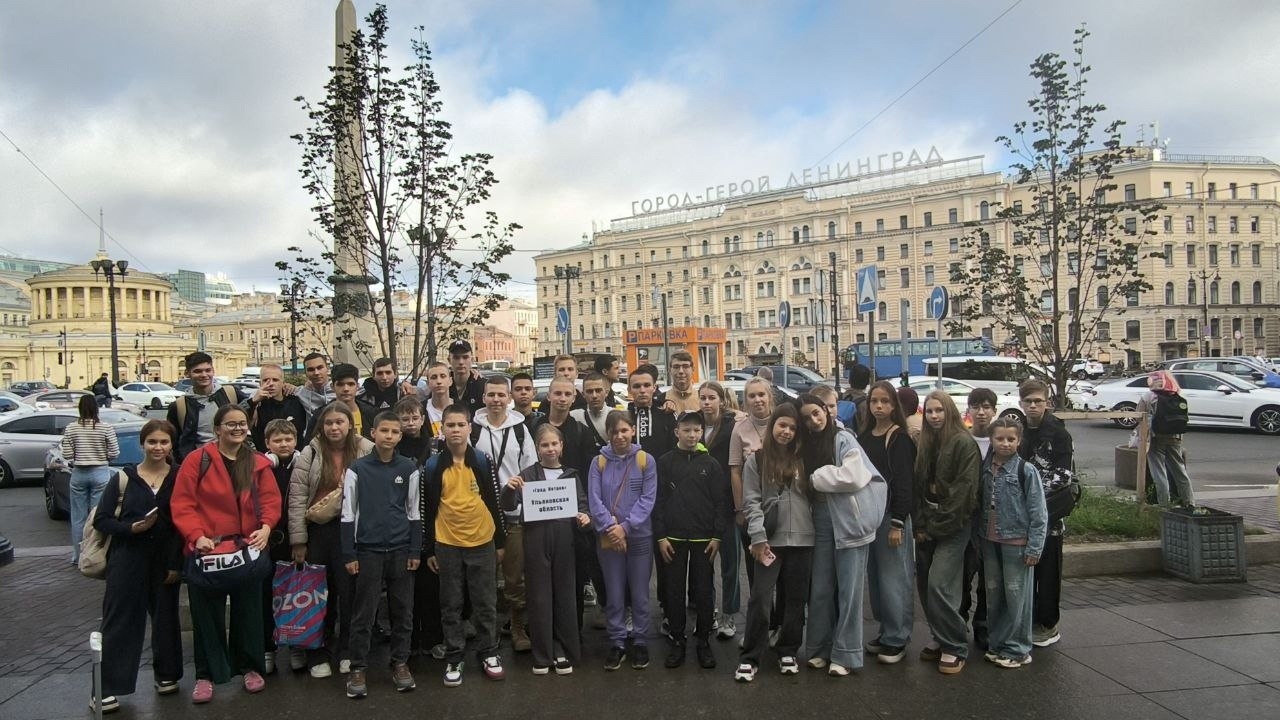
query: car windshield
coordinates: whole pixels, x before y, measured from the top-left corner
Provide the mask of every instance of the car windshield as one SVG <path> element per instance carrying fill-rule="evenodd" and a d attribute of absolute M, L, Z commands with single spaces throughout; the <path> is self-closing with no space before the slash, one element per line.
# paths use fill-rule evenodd
<path fill-rule="evenodd" d="M 146 386 L 149 390 L 154 391 L 171 391 L 173 388 L 163 383 L 147 383 Z"/>

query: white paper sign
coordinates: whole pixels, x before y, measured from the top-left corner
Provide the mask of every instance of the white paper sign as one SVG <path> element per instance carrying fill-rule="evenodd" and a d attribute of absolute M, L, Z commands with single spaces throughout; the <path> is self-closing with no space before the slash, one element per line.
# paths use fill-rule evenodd
<path fill-rule="evenodd" d="M 526 483 L 523 488 L 523 519 L 527 522 L 559 519 L 575 517 L 578 513 L 577 496 L 577 480 L 573 478 L 560 478 L 554 480 Z"/>

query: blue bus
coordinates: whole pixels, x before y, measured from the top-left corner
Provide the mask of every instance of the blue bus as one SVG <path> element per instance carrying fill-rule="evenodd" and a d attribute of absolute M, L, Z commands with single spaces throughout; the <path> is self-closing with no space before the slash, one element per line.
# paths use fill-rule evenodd
<path fill-rule="evenodd" d="M 899 340 L 876 340 L 874 368 L 876 378 L 895 378 L 904 370 L 902 360 L 903 342 Z M 911 338 L 906 341 L 908 375 L 916 376 L 926 374 L 924 363 L 925 358 L 936 358 L 939 354 L 938 340 L 934 338 Z M 989 356 L 996 355 L 996 346 L 988 339 L 981 337 L 942 339 L 942 356 L 974 355 Z M 849 346 L 845 352 L 846 363 L 856 359 L 865 365 L 872 366 L 869 356 L 869 343 L 861 342 Z"/>

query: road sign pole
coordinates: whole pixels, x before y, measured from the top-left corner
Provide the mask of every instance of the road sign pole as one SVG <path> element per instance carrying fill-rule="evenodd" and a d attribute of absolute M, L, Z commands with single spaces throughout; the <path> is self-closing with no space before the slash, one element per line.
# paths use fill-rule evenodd
<path fill-rule="evenodd" d="M 841 376 L 843 367 L 841 350 L 839 341 L 838 324 L 839 305 L 837 288 L 836 284 L 837 280 L 836 252 L 829 252 L 829 259 L 831 267 L 830 273 L 831 313 L 831 324 L 833 355 L 833 364 L 835 380 L 835 388 L 838 396 L 841 390 Z"/>

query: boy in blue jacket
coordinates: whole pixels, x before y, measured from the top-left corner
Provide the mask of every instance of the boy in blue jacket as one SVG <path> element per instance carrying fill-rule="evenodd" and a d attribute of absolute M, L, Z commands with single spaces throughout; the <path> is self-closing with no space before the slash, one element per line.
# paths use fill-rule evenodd
<path fill-rule="evenodd" d="M 420 506 L 420 486 L 417 466 L 413 461 L 398 454 L 396 448 L 401 438 L 401 421 L 394 412 L 382 412 L 374 419 L 372 433 L 376 452 L 355 460 L 345 473 L 341 531 L 342 552 L 347 571 L 356 577 L 350 645 L 351 671 L 346 687 L 347 697 L 358 699 L 367 696 L 366 671 L 372 630 L 384 584 L 386 589 L 392 627 L 391 656 L 393 682 L 398 692 L 412 690 L 416 685 L 407 665 L 413 626 L 414 572 L 419 568 L 423 539 Z"/>

